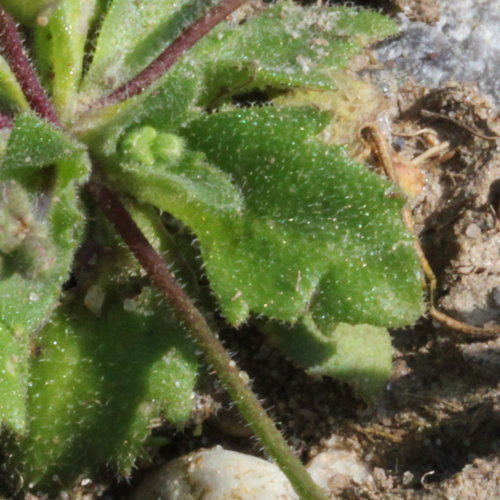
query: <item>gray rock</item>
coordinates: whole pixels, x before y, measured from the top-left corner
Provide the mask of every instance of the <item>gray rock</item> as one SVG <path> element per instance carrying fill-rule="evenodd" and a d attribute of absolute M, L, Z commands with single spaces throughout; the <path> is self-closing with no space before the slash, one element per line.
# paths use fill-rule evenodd
<path fill-rule="evenodd" d="M 434 25 L 411 21 L 402 14 L 398 17 L 401 27 L 401 33 L 397 38 L 381 43 L 377 50 L 379 60 L 389 66 L 392 75 L 396 74 L 400 82 L 404 82 L 411 75 L 417 84 L 433 88 L 439 87 L 449 81 L 476 83 L 481 91 L 491 97 L 498 106 L 500 98 L 500 0 L 441 0 L 440 5 L 441 16 L 438 22 Z"/>

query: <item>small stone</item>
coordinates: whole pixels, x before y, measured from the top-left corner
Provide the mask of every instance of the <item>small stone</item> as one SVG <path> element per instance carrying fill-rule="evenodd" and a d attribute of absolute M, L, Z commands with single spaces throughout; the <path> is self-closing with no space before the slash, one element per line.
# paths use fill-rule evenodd
<path fill-rule="evenodd" d="M 405 471 L 403 474 L 402 481 L 404 486 L 408 486 L 412 484 L 414 480 L 414 475 L 413 473 L 409 471 Z"/>
<path fill-rule="evenodd" d="M 130 500 L 216 500 L 227 499 L 250 500 L 299 500 L 297 496 L 286 477 L 276 465 L 259 458 L 231 451 L 217 447 L 212 449 L 197 451 L 170 462 L 145 478 Z"/>
<path fill-rule="evenodd" d="M 461 352 L 465 362 L 469 365 L 470 369 L 488 379 L 493 380 L 497 380 L 500 376 L 500 337 L 486 342 L 482 342 L 470 344 L 466 344 L 460 347 Z"/>
<path fill-rule="evenodd" d="M 465 235 L 469 237 L 469 238 L 476 239 L 480 237 L 481 235 L 481 229 L 477 224 L 473 223 L 469 224 L 465 231 Z"/>
<path fill-rule="evenodd" d="M 374 480 L 368 467 L 354 452 L 341 448 L 325 451 L 316 456 L 309 464 L 307 468 L 313 480 L 317 484 L 331 496 L 335 498 L 345 489 L 354 486 L 370 486 L 374 484 Z"/>
<path fill-rule="evenodd" d="M 100 316 L 105 296 L 105 294 L 101 287 L 96 285 L 92 285 L 88 290 L 85 296 L 84 300 L 84 304 L 95 316 Z"/>

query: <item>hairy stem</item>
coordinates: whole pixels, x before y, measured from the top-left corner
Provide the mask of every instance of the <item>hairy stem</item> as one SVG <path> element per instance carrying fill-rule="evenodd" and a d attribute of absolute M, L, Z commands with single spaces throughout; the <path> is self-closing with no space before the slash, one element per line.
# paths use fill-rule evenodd
<path fill-rule="evenodd" d="M 105 215 L 113 225 L 131 251 L 146 271 L 153 284 L 160 290 L 171 305 L 178 318 L 185 326 L 203 353 L 207 362 L 214 368 L 225 388 L 263 446 L 288 477 L 293 486 L 302 499 L 313 500 L 327 500 L 325 494 L 313 481 L 301 463 L 293 454 L 285 440 L 263 408 L 246 382 L 241 378 L 241 373 L 209 326 L 201 313 L 186 294 L 169 270 L 167 264 L 153 248 L 138 227 L 116 194 L 104 186 L 90 182 L 88 189 Z"/>
<path fill-rule="evenodd" d="M 19 33 L 17 29 L 16 24 L 12 17 L 11 17 L 0 4 L 0 50 L 7 61 L 31 107 L 40 117 L 49 121 L 56 125 L 60 125 L 59 120 L 51 103 L 42 87 L 37 75 L 26 53 Z"/>
<path fill-rule="evenodd" d="M 211 9 L 197 21 L 184 30 L 155 60 L 134 78 L 105 97 L 97 104 L 103 106 L 115 104 L 140 94 L 166 73 L 181 56 L 185 51 L 189 49 L 234 11 L 243 4 L 247 0 L 223 0 Z"/>

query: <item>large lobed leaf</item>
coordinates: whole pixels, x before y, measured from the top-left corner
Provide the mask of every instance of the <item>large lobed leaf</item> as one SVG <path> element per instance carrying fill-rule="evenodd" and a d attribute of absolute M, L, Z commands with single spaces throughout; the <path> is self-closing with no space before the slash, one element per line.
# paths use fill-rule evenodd
<path fill-rule="evenodd" d="M 309 108 L 281 108 L 266 107 L 257 109 L 237 109 L 220 112 L 193 121 L 182 131 L 190 148 L 204 153 L 211 177 L 195 175 L 188 184 L 172 177 L 179 167 L 172 167 L 159 159 L 154 167 L 126 162 L 113 174 L 113 181 L 126 191 L 173 214 L 188 225 L 198 237 L 207 274 L 225 316 L 235 325 L 245 321 L 250 312 L 281 320 L 294 321 L 306 311 L 310 311 L 320 326 L 326 328 L 338 322 L 363 323 L 384 326 L 399 326 L 413 322 L 421 312 L 421 298 L 419 265 L 413 247 L 413 241 L 399 217 L 403 202 L 389 183 L 348 158 L 341 147 L 328 146 L 314 138 L 328 122 L 329 116 Z M 235 203 L 222 206 L 224 184 L 218 180 L 222 174 L 232 180 Z M 170 194 L 173 189 L 183 193 L 182 202 Z M 212 202 L 206 195 L 207 188 L 213 191 Z"/>

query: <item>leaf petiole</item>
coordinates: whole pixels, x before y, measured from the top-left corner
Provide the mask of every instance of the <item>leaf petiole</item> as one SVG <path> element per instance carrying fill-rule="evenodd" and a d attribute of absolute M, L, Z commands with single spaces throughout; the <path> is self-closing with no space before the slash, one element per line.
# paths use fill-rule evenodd
<path fill-rule="evenodd" d="M 59 127 L 60 122 L 50 100 L 49 100 L 29 59 L 24 48 L 19 32 L 13 19 L 0 4 L 0 48 L 2 53 L 5 57 L 17 79 L 30 106 L 40 117 L 49 121 Z"/>
<path fill-rule="evenodd" d="M 223 0 L 212 8 L 203 16 L 184 30 L 157 58 L 135 77 L 102 99 L 97 105 L 104 106 L 113 105 L 140 94 L 166 73 L 182 55 L 234 11 L 246 2 L 246 0 Z"/>

